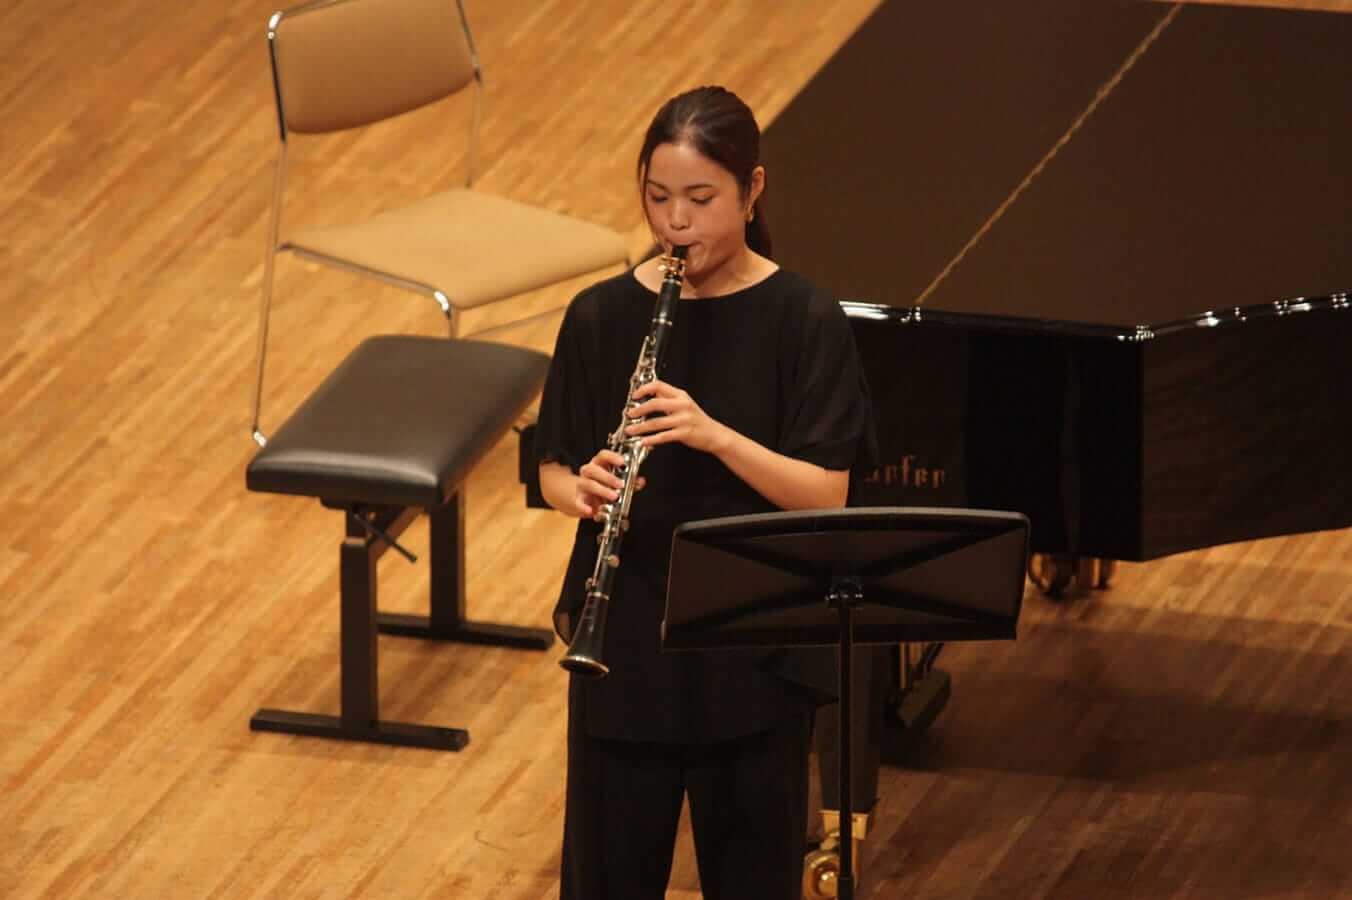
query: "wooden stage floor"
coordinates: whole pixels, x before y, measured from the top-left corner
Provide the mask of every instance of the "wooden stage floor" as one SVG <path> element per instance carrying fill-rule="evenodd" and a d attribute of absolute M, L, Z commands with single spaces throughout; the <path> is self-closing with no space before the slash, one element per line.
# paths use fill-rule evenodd
<path fill-rule="evenodd" d="M 256 309 L 276 138 L 264 35 L 271 6 L 256 0 L 197 3 L 10 0 L 0 12 L 0 501 L 0 598 L 0 898 L 555 898 L 562 814 L 564 687 L 556 656 L 381 638 L 381 712 L 393 719 L 470 728 L 471 745 L 457 755 L 250 733 L 247 720 L 258 706 L 338 712 L 337 515 L 313 501 L 245 492 Z M 954 700 L 906 765 L 886 769 L 863 898 L 1327 898 L 1352 894 L 1352 531 L 1215 548 L 1120 570 L 1111 591 L 1063 606 L 1029 595 L 1019 642 L 950 648 L 941 661 L 954 677 Z M 664 97 L 696 83 L 725 82 L 770 121 L 874 6 L 876 0 L 693 0 L 685 2 L 466 0 L 486 70 L 487 96 L 480 187 L 630 231 L 640 224 L 631 170 L 643 126 Z M 265 423 L 275 426 L 361 338 L 375 331 L 439 332 L 439 314 L 422 300 L 291 259 L 280 262 Z M 310 198 L 288 207 L 288 221 L 340 219 L 454 181 L 463 167 L 459 107 L 414 113 L 377 135 L 343 135 L 297 144 L 293 183 Z M 510 440 L 469 484 L 469 604 L 476 614 L 527 625 L 546 625 L 571 535 L 562 516 L 523 507 Z M 421 610 L 428 574 L 392 555 L 382 562 L 382 606 L 393 611 Z M 670 897 L 699 896 L 689 834 L 681 837 Z M 499 336 L 548 350 L 558 319 L 549 316 Z M 579 284 L 527 297 L 514 311 L 558 306 Z"/>

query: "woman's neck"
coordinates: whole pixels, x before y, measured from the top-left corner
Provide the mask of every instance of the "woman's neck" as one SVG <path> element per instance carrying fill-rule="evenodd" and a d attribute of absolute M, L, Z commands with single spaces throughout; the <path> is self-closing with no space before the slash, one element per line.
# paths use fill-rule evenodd
<path fill-rule="evenodd" d="M 704 273 L 693 273 L 687 276 L 682 296 L 695 298 L 721 296 L 739 291 L 764 278 L 766 274 L 759 265 L 764 260 L 744 245 L 728 259 L 711 271 Z"/>
<path fill-rule="evenodd" d="M 777 264 L 745 247 L 708 273 L 688 273 L 683 286 L 681 297 L 685 300 L 721 296 L 737 292 L 762 281 L 777 270 Z M 635 271 L 635 275 L 640 282 L 653 291 L 660 290 L 662 276 L 657 267 L 658 259 L 654 258 L 640 265 Z"/>

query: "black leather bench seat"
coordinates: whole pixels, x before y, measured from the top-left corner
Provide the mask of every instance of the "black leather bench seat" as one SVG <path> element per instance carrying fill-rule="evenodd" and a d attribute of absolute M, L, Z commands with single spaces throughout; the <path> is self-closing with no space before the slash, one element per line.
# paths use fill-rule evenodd
<path fill-rule="evenodd" d="M 345 509 L 345 536 L 339 547 L 341 690 L 341 716 L 262 708 L 249 721 L 253 730 L 449 750 L 462 750 L 470 738 L 465 729 L 385 721 L 379 718 L 378 633 L 459 643 L 541 650 L 551 647 L 554 636 L 549 630 L 468 619 L 465 600 L 465 532 L 463 483 L 475 465 L 511 427 L 543 385 L 550 358 L 537 352 L 489 342 L 402 335 L 371 337 L 358 346 L 277 431 L 246 469 L 246 485 L 251 490 L 317 497 L 327 505 Z M 413 561 L 413 555 L 396 543 L 402 531 L 425 511 L 429 518 L 429 614 L 380 613 L 376 564 L 387 548 L 396 547 Z"/>
<path fill-rule="evenodd" d="M 249 490 L 319 497 L 329 501 L 432 508 L 447 503 L 478 460 L 485 455 L 542 387 L 550 358 L 535 351 L 490 342 L 403 335 L 370 337 L 355 349 L 276 432 L 247 468 L 246 483 Z"/>

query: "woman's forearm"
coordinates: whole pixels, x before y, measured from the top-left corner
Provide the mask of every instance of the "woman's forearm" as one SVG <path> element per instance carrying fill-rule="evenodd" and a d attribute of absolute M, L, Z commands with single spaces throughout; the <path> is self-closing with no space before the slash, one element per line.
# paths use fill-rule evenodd
<path fill-rule="evenodd" d="M 567 466 L 553 462 L 544 462 L 538 466 L 541 492 L 546 502 L 554 509 L 572 516 L 580 516 L 576 500 L 578 476 Z"/>
<path fill-rule="evenodd" d="M 829 470 L 817 465 L 777 453 L 749 438 L 725 427 L 725 435 L 714 454 L 735 474 L 773 504 L 784 510 L 844 507 L 848 493 L 848 471 Z"/>
<path fill-rule="evenodd" d="M 718 426 L 724 432 L 711 452 L 732 472 L 777 507 L 787 510 L 844 507 L 848 492 L 848 472 L 831 470 L 777 453 L 729 428 Z M 552 508 L 571 516 L 581 516 L 589 514 L 578 501 L 580 477 L 564 464 L 549 462 L 539 465 L 540 489 L 545 500 Z"/>

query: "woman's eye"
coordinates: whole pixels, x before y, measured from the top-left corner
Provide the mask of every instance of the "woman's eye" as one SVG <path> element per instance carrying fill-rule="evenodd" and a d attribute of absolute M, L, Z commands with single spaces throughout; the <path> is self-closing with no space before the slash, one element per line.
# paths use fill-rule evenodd
<path fill-rule="evenodd" d="M 708 204 L 712 201 L 712 197 L 692 197 L 691 199 L 695 204 L 703 206 Z"/>
<path fill-rule="evenodd" d="M 665 202 L 668 198 L 665 196 L 649 195 L 649 202 L 656 204 L 660 204 Z"/>

